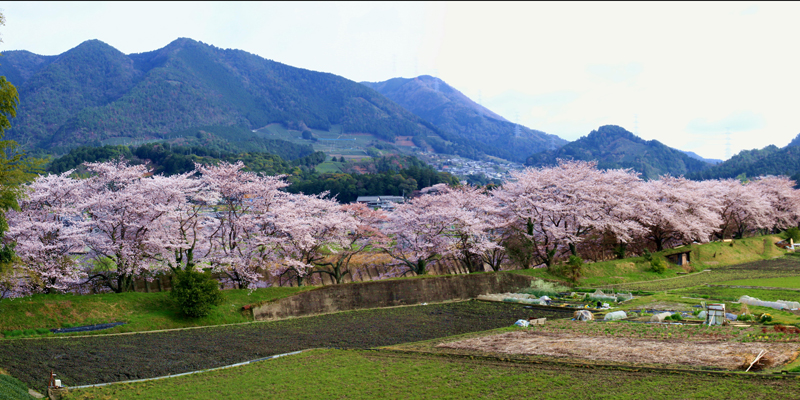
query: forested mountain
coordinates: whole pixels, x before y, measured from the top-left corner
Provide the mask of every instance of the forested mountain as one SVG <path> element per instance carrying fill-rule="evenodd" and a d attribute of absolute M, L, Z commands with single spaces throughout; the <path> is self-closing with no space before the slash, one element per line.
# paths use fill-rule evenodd
<path fill-rule="evenodd" d="M 526 164 L 530 166 L 542 166 L 555 165 L 558 159 L 572 159 L 598 162 L 598 168 L 602 169 L 623 168 L 630 168 L 642 174 L 644 179 L 654 179 L 663 174 L 670 174 L 674 176 L 684 175 L 707 168 L 709 164 L 691 157 L 678 150 L 669 147 L 655 140 L 647 141 L 638 137 L 621 127 L 613 125 L 605 125 L 587 135 L 558 149 L 532 155 L 527 159 Z"/>
<path fill-rule="evenodd" d="M 146 53 L 126 55 L 99 40 L 90 40 L 58 56 L 39 56 L 26 51 L 6 51 L 0 66 L 0 75 L 6 76 L 18 89 L 20 96 L 18 115 L 7 135 L 29 149 L 40 148 L 62 152 L 71 147 L 117 137 L 144 139 L 170 138 L 177 131 L 203 126 L 237 126 L 254 130 L 273 122 L 294 129 L 311 128 L 326 129 L 339 124 L 345 132 L 369 133 L 390 142 L 397 136 L 436 136 L 438 130 L 430 124 L 365 86 L 335 75 L 292 67 L 239 50 L 223 49 L 182 37 L 161 49 Z"/>
<path fill-rule="evenodd" d="M 441 136 L 458 146 L 479 149 L 486 154 L 523 163 L 530 154 L 555 149 L 564 145 L 567 141 L 556 136 L 515 124 L 476 103 L 438 78 L 424 75 L 414 78 L 396 78 L 376 83 L 362 82 L 420 117 L 432 123 L 441 130 Z M 420 137 L 417 141 L 423 141 L 438 152 L 448 152 L 443 148 L 446 144 L 433 137 L 425 138 Z"/>
<path fill-rule="evenodd" d="M 766 175 L 784 175 L 789 176 L 796 180 L 800 177 L 800 146 L 790 144 L 783 148 L 779 148 L 773 145 L 768 146 L 762 149 L 744 150 L 722 163 L 705 170 L 687 174 L 688 178 L 697 180 L 712 179 L 720 179 L 740 177 L 754 177 Z"/>

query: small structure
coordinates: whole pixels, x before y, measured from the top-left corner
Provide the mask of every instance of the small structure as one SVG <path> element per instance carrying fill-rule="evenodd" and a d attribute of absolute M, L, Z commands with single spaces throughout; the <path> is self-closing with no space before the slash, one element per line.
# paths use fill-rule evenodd
<path fill-rule="evenodd" d="M 668 260 L 674 264 L 681 266 L 688 265 L 691 261 L 690 259 L 691 251 L 685 251 L 681 252 L 675 253 L 665 256 Z"/>
<path fill-rule="evenodd" d="M 358 203 L 362 203 L 366 204 L 369 208 L 380 208 L 389 211 L 393 210 L 395 208 L 395 204 L 399 203 L 403 203 L 405 199 L 403 196 L 359 196 L 356 201 Z"/>
<path fill-rule="evenodd" d="M 710 304 L 707 306 L 706 325 L 722 325 L 726 321 L 725 308 L 725 304 Z"/>

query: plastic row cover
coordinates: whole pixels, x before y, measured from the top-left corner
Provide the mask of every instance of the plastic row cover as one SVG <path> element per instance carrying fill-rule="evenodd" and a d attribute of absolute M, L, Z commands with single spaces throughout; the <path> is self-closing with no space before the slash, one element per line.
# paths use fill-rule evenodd
<path fill-rule="evenodd" d="M 791 310 L 800 309 L 800 303 L 792 301 L 784 301 L 780 300 L 774 301 L 765 301 L 745 295 L 740 297 L 739 302 L 748 305 L 768 307 L 779 310 L 784 309 L 789 309 Z"/>

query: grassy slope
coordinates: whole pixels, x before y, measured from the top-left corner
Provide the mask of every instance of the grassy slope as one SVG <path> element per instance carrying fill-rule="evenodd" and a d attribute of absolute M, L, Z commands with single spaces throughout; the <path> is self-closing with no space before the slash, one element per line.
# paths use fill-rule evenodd
<path fill-rule="evenodd" d="M 776 235 L 763 236 L 736 240 L 731 247 L 729 242 L 713 242 L 700 245 L 697 244 L 663 251 L 653 254 L 659 256 L 689 250 L 691 254 L 692 267 L 697 271 L 761 260 L 782 256 L 785 252 L 776 246 L 772 245 L 764 246 L 764 239 L 774 243 L 780 240 Z M 649 271 L 651 264 L 642 257 L 634 257 L 621 260 L 613 260 L 584 264 L 583 277 L 580 281 L 580 285 L 592 287 L 632 282 L 649 281 L 660 279 L 677 277 L 679 272 L 684 272 L 684 268 L 670 263 L 670 267 L 664 274 L 659 274 Z M 544 269 L 515 270 L 516 273 L 551 279 L 563 280 L 563 278 L 549 273 Z"/>
<path fill-rule="evenodd" d="M 639 399 L 647 392 L 647 398 L 739 399 L 764 398 L 800 398 L 800 384 L 795 380 L 774 380 L 727 378 L 723 382 L 714 377 L 614 370 L 597 370 L 545 365 L 524 365 L 509 363 L 497 363 L 416 355 L 401 355 L 364 351 L 319 350 L 220 371 L 143 383 L 120 385 L 74 391 L 69 398 L 74 399 L 188 399 L 248 398 L 319 399 L 345 398 L 354 399 L 390 398 L 417 399 L 514 399 L 531 397 L 553 399 L 591 398 L 596 399 Z"/>
<path fill-rule="evenodd" d="M 37 328 L 57 328 L 66 325 L 86 325 L 111 322 L 128 322 L 125 325 L 97 332 L 102 333 L 114 333 L 215 325 L 246 322 L 250 321 L 250 317 L 240 311 L 244 305 L 286 297 L 314 287 L 295 288 L 278 287 L 255 290 L 251 292 L 247 290 L 224 290 L 225 302 L 220 306 L 215 308 L 210 316 L 194 320 L 181 317 L 169 299 L 168 292 L 148 293 L 130 293 L 85 295 L 37 295 L 30 297 L 0 301 L 0 332 Z"/>

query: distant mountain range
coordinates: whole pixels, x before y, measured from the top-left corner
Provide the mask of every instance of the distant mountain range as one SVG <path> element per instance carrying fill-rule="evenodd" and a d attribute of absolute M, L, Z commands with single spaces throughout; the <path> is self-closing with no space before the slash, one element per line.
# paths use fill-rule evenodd
<path fill-rule="evenodd" d="M 371 89 L 336 75 L 311 71 L 268 60 L 241 50 L 222 49 L 189 39 L 178 39 L 161 49 L 146 53 L 126 55 L 99 40 L 90 40 L 58 56 L 43 56 L 24 51 L 6 51 L 0 63 L 0 73 L 19 89 L 20 99 L 18 115 L 6 137 L 17 140 L 26 148 L 56 149 L 103 141 L 112 138 L 156 139 L 169 137 L 172 132 L 200 126 L 238 126 L 254 130 L 275 122 L 296 130 L 308 128 L 326 130 L 337 124 L 343 132 L 367 133 L 385 141 L 393 141 L 396 136 L 413 136 L 438 137 L 437 128 Z"/>
<path fill-rule="evenodd" d="M 708 159 L 701 156 L 691 151 L 687 151 L 679 150 L 691 157 L 695 159 L 703 161 L 710 164 L 715 165 L 723 162 L 723 160 L 717 159 Z"/>
<path fill-rule="evenodd" d="M 693 158 L 681 151 L 669 147 L 655 140 L 647 141 L 618 126 L 612 125 L 600 126 L 589 134 L 556 150 L 552 150 L 532 155 L 527 159 L 526 164 L 530 166 L 542 166 L 555 165 L 558 159 L 572 159 L 598 162 L 598 168 L 604 169 L 625 168 L 630 168 L 642 174 L 644 179 L 655 179 L 664 174 L 678 176 L 706 169 L 710 164 L 703 161 Z"/>
<path fill-rule="evenodd" d="M 434 124 L 446 140 L 472 147 L 477 146 L 486 154 L 523 163 L 526 158 L 532 154 L 561 147 L 569 142 L 555 135 L 532 129 L 510 122 L 501 116 L 478 104 L 437 77 L 425 75 L 414 78 L 396 78 L 381 82 L 362 82 L 418 116 Z M 435 146 L 435 138 L 425 140 Z"/>

